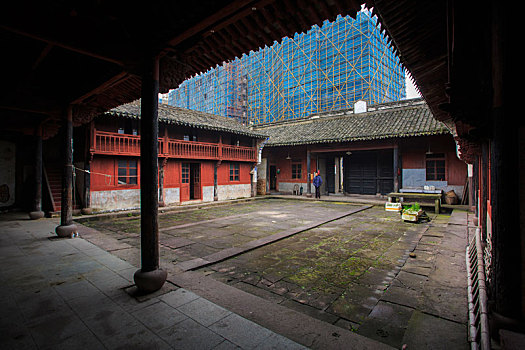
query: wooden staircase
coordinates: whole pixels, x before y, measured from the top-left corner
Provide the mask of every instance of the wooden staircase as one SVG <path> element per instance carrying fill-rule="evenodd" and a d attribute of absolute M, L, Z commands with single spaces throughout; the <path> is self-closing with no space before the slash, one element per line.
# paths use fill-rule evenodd
<path fill-rule="evenodd" d="M 50 166 L 45 168 L 46 180 L 48 185 L 48 189 L 52 204 L 51 216 L 55 216 L 60 214 L 61 210 L 61 198 L 62 176 L 62 168 L 58 166 Z M 73 209 L 78 209 L 78 205 L 75 203 L 73 203 Z"/>

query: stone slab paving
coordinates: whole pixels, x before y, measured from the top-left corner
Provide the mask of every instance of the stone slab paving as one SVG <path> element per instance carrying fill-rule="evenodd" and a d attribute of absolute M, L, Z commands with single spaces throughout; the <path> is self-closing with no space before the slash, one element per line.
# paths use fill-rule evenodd
<path fill-rule="evenodd" d="M 469 216 L 467 212 L 455 211 L 450 215 L 431 215 L 432 221 L 422 224 L 402 223 L 399 218 L 379 207 L 371 209 L 308 231 L 301 234 L 200 270 L 205 275 L 223 283 L 320 320 L 347 329 L 397 348 L 407 345 L 415 349 L 437 348 L 460 349 L 467 348 L 467 312 L 466 275 L 464 253 L 467 240 Z M 425 333 L 430 332 L 434 323 L 436 325 L 434 337 L 424 337 Z"/>
<path fill-rule="evenodd" d="M 330 202 L 310 201 L 298 202 L 291 207 L 289 199 L 263 199 L 218 206 L 213 205 L 185 211 L 167 212 L 159 215 L 159 228 L 160 254 L 163 268 L 167 269 L 169 273 L 179 273 L 223 260 L 263 245 L 268 244 L 362 209 L 368 207 L 344 202 Z M 109 214 L 107 221 L 100 215 L 91 220 L 89 218 L 81 220 L 80 233 L 83 238 L 109 251 L 113 254 L 135 265 L 139 265 L 140 235 L 140 217 L 119 215 L 119 218 Z"/>
<path fill-rule="evenodd" d="M 0 348 L 5 349 L 240 349 L 304 349 L 305 347 L 207 300 L 192 292 L 168 282 L 158 292 L 145 296 L 138 296 L 132 281 L 132 276 L 137 267 L 80 238 L 57 239 L 53 233 L 58 221 L 54 219 L 27 220 L 25 215 L 3 214 L 0 219 L 0 261 L 3 267 L 0 272 Z"/>
<path fill-rule="evenodd" d="M 242 205 L 195 211 L 190 215 L 178 213 L 173 217 L 169 214 L 161 216 L 161 259 L 161 266 L 168 270 L 171 285 L 184 288 L 163 292 L 177 295 L 178 290 L 195 292 L 218 307 L 246 320 L 263 326 L 266 330 L 312 348 L 364 348 L 377 349 L 407 345 L 411 348 L 463 348 L 467 347 L 464 250 L 471 220 L 466 212 L 453 212 L 452 216 L 442 215 L 433 218 L 430 224 L 399 224 L 399 217 L 378 207 L 309 229 L 316 217 L 333 211 L 337 216 L 347 210 L 349 203 L 304 201 L 292 211 L 284 204 L 295 201 L 275 200 L 246 202 Z M 83 227 L 82 235 L 97 245 L 108 247 L 111 253 L 138 267 L 139 257 L 137 218 L 120 217 L 113 226 L 101 221 L 92 228 Z M 184 303 L 186 314 L 174 306 L 178 312 L 193 321 L 176 321 L 188 327 L 187 338 L 191 339 L 200 325 L 225 339 L 216 348 L 234 348 L 245 341 L 228 336 L 228 331 L 236 321 L 236 317 L 228 315 L 211 325 L 215 312 L 210 310 L 210 315 L 197 313 L 193 299 Z M 207 265 L 209 256 L 219 256 L 222 261 L 195 271 L 180 268 L 182 263 L 192 260 Z M 178 330 L 163 330 L 162 339 L 178 340 L 182 335 Z M 118 266 L 119 276 L 130 281 L 134 269 Z M 262 247 L 257 245 L 273 235 L 283 235 L 279 241 Z M 106 288 L 111 295 L 120 279 L 111 277 Z M 158 305 L 141 315 L 146 319 L 160 309 Z M 300 234 L 286 238 L 286 231 L 302 229 Z M 241 250 L 251 245 L 256 249 L 246 253 Z M 431 336 L 423 336 L 431 331 L 434 324 L 436 333 Z M 110 265 L 112 258 L 98 258 Z M 116 300 L 124 300 L 121 294 L 111 296 Z M 265 344 L 273 344 L 273 334 Z M 173 319 L 178 320 L 181 315 L 173 314 Z M 129 292 L 133 288 L 128 285 L 124 290 Z M 416 253 L 415 258 L 409 257 L 409 253 Z M 159 329 L 152 322 L 151 329 Z M 136 306 L 128 305 L 134 312 Z"/>
<path fill-rule="evenodd" d="M 185 271 L 192 270 L 222 261 L 247 252 L 254 249 L 276 242 L 280 240 L 317 227 L 330 222 L 358 212 L 370 208 L 370 206 L 359 206 L 351 210 L 335 214 L 330 213 L 324 215 L 323 219 L 315 221 L 307 225 L 292 228 L 259 239 L 253 240 L 236 247 L 223 249 L 215 253 L 203 257 L 190 260 L 179 263 L 178 267 Z"/>

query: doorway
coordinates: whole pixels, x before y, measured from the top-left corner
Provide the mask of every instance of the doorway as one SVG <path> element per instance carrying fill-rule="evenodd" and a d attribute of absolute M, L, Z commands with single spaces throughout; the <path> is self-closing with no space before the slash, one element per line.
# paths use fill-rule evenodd
<path fill-rule="evenodd" d="M 276 190 L 277 184 L 277 169 L 275 165 L 270 165 L 270 190 Z"/>
<path fill-rule="evenodd" d="M 190 163 L 190 200 L 200 199 L 202 198 L 201 193 L 201 184 L 200 163 Z"/>
<path fill-rule="evenodd" d="M 336 165 L 334 157 L 331 157 L 326 159 L 326 189 L 327 193 L 335 193 L 336 177 L 336 172 L 335 167 Z"/>
<path fill-rule="evenodd" d="M 202 199 L 201 174 L 201 163 L 182 163 L 181 168 L 181 176 L 180 199 L 181 202 L 191 200 Z"/>
<path fill-rule="evenodd" d="M 385 194 L 393 191 L 394 178 L 393 169 L 393 152 L 391 149 L 384 150 L 356 151 L 344 157 L 344 184 L 345 192 L 353 194 L 367 194 L 374 195 L 378 193 Z"/>

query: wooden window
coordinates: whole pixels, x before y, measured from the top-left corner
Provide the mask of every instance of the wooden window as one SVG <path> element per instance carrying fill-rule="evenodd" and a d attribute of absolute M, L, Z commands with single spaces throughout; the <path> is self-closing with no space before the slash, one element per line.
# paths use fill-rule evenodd
<path fill-rule="evenodd" d="M 433 154 L 426 154 L 426 181 L 445 181 L 445 176 L 446 172 L 445 167 L 445 157 L 444 153 L 437 153 Z"/>
<path fill-rule="evenodd" d="M 138 184 L 138 176 L 137 165 L 138 161 L 135 159 L 118 159 L 118 185 L 134 185 Z"/>
<path fill-rule="evenodd" d="M 239 163 L 230 163 L 230 181 L 239 181 L 240 177 L 240 167 Z"/>
<path fill-rule="evenodd" d="M 292 179 L 301 179 L 302 177 L 302 165 L 301 160 L 292 160 Z"/>
<path fill-rule="evenodd" d="M 121 120 L 120 122 L 119 120 L 117 132 L 120 134 L 125 134 L 138 135 L 138 130 L 137 123 L 136 121 L 128 120 Z"/>
<path fill-rule="evenodd" d="M 198 140 L 197 135 L 195 134 L 186 134 L 183 136 L 183 140 L 186 141 L 192 141 L 197 142 Z"/>
<path fill-rule="evenodd" d="M 190 175 L 190 164 L 188 163 L 182 163 L 181 180 L 182 183 L 189 183 Z"/>

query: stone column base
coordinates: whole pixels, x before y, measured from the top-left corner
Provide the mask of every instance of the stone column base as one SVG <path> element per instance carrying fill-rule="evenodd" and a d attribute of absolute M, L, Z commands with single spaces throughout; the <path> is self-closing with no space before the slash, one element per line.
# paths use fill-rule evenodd
<path fill-rule="evenodd" d="M 312 194 L 311 193 L 307 193 L 306 196 L 308 198 L 312 198 Z"/>
<path fill-rule="evenodd" d="M 44 217 L 44 212 L 42 211 L 31 211 L 33 212 L 29 212 L 29 215 L 30 219 L 35 220 L 39 219 Z"/>
<path fill-rule="evenodd" d="M 93 213 L 93 209 L 91 208 L 82 208 L 81 211 L 82 214 L 85 215 L 91 215 Z"/>
<path fill-rule="evenodd" d="M 144 272 L 140 269 L 135 272 L 134 277 L 134 281 L 139 291 L 146 294 L 154 292 L 158 290 L 162 287 L 165 282 L 167 278 L 167 272 L 163 270 L 157 269 L 152 271 Z"/>
<path fill-rule="evenodd" d="M 77 227 L 75 224 L 71 224 L 67 225 L 63 225 L 57 226 L 55 230 L 56 234 L 60 237 L 68 237 L 73 238 L 77 233 L 78 232 Z"/>

